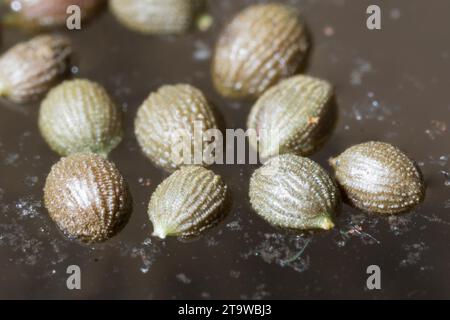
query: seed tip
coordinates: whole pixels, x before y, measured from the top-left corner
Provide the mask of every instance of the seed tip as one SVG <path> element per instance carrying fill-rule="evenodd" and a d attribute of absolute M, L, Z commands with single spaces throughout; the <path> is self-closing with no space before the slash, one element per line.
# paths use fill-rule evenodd
<path fill-rule="evenodd" d="M 328 162 L 329 164 L 332 168 L 336 168 L 337 164 L 337 158 L 332 158 L 334 157 L 330 158 L 329 158 Z"/>
<path fill-rule="evenodd" d="M 152 234 L 152 236 L 157 237 L 158 237 L 163 240 L 166 238 L 167 234 L 166 230 L 161 227 L 158 227 L 156 225 Z"/>
<path fill-rule="evenodd" d="M 327 217 L 323 217 L 320 222 L 319 225 L 320 228 L 324 230 L 330 230 L 334 228 L 335 226 L 335 225 L 331 218 Z"/>

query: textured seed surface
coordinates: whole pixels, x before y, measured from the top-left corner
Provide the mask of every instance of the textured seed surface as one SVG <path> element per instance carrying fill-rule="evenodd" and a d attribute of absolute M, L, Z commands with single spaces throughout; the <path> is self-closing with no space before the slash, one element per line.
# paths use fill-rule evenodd
<path fill-rule="evenodd" d="M 259 149 L 260 155 L 265 158 L 278 154 L 291 153 L 302 155 L 308 155 L 317 150 L 331 134 L 336 113 L 335 106 L 332 102 L 333 92 L 332 86 L 326 81 L 307 76 L 295 76 L 283 81 L 271 88 L 261 96 L 252 109 L 248 119 L 248 128 L 255 130 L 260 142 Z M 257 146 L 256 141 L 250 140 L 256 151 Z"/>
<path fill-rule="evenodd" d="M 151 222 L 152 221 L 154 230 L 153 235 L 162 238 L 167 236 L 190 237 L 198 236 L 203 232 L 217 224 L 223 216 L 226 199 L 227 189 L 220 176 L 216 175 L 211 171 L 202 167 L 196 166 L 187 166 L 176 171 L 159 185 L 151 198 L 148 211 Z"/>
<path fill-rule="evenodd" d="M 204 2 L 204 0 L 111 0 L 110 5 L 112 12 L 122 24 L 132 30 L 148 34 L 162 34 L 171 33 L 176 34 L 188 31 L 191 27 L 194 21 L 197 12 Z"/>
<path fill-rule="evenodd" d="M 380 142 L 368 142 L 350 148 L 336 158 L 329 160 L 335 171 L 336 178 L 350 203 L 356 207 L 369 212 L 384 214 L 394 214 L 403 212 L 411 209 L 422 201 L 425 195 L 425 188 L 421 173 L 417 167 L 405 154 L 395 147 L 389 144 Z"/>
<path fill-rule="evenodd" d="M 281 79 L 291 76 L 298 70 L 305 57 L 309 45 L 305 28 L 295 8 L 279 4 L 272 3 L 255 5 L 249 7 L 237 15 L 225 29 L 219 39 L 216 47 L 212 72 L 214 83 L 219 93 L 227 97 L 235 98 L 258 97 L 267 89 Z"/>
<path fill-rule="evenodd" d="M 167 170 L 174 170 L 184 163 L 184 157 L 175 157 L 174 154 L 182 154 L 176 152 L 179 146 L 189 142 L 191 149 L 191 160 L 190 164 L 201 164 L 204 159 L 199 159 L 199 163 L 194 162 L 195 152 L 194 147 L 199 150 L 201 145 L 206 146 L 207 142 L 203 141 L 198 141 L 194 136 L 194 127 L 196 123 L 199 125 L 197 130 L 200 134 L 209 129 L 216 129 L 217 125 L 214 113 L 208 102 L 201 91 L 189 85 L 180 84 L 182 85 L 169 85 L 161 87 L 158 91 L 151 94 L 139 109 L 137 115 L 135 122 L 135 132 L 139 143 L 144 153 L 153 163 Z"/>
<path fill-rule="evenodd" d="M 125 181 L 114 165 L 103 158 L 92 154 L 75 154 L 61 160 L 53 166 L 47 179 L 44 191 L 44 202 L 50 216 L 64 233 L 70 238 L 85 242 L 102 242 L 117 234 L 125 225 L 131 213 L 131 198 Z"/>
<path fill-rule="evenodd" d="M 45 93 L 65 75 L 69 67 L 72 50 L 70 42 L 66 37 L 54 35 L 45 35 L 43 36 L 38 36 L 28 41 L 16 45 L 10 49 L 0 57 L 0 95 L 18 103 L 25 103 L 36 99 Z"/>
<path fill-rule="evenodd" d="M 10 6 L 14 5 L 15 10 L 7 19 L 7 23 L 29 28 L 44 27 L 66 26 L 66 23 L 68 16 L 67 10 L 69 6 L 74 5 L 79 7 L 82 20 L 89 18 L 95 14 L 106 1 L 104 0 L 23 0 L 7 0 Z"/>
<path fill-rule="evenodd" d="M 309 159 L 290 154 L 286 154 L 271 159 L 262 167 L 253 173 L 250 183 L 250 201 L 255 211 L 268 222 L 275 226 L 296 230 L 322 229 L 327 230 L 334 227 L 333 218 L 336 214 L 340 204 L 339 192 L 334 182 L 318 164 Z"/>
<path fill-rule="evenodd" d="M 67 155 L 80 152 L 91 152 L 106 155 L 119 144 L 122 138 L 122 121 L 120 112 L 108 95 L 105 89 L 99 85 L 88 80 L 72 80 L 64 82 L 57 87 L 51 90 L 42 103 L 39 116 L 39 127 L 42 135 L 52 149 L 61 155 Z"/>

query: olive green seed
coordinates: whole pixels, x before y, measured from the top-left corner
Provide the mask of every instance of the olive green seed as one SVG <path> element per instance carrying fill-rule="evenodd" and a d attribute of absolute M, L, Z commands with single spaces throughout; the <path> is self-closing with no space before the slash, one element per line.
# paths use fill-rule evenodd
<path fill-rule="evenodd" d="M 270 87 L 281 80 L 294 74 L 299 70 L 306 57 L 309 46 L 306 28 L 296 9 L 290 6 L 274 3 L 252 5 L 241 12 L 226 26 L 217 43 L 212 65 L 212 78 L 218 92 L 225 97 L 234 98 L 257 98 Z"/>
<path fill-rule="evenodd" d="M 77 79 L 64 82 L 51 90 L 41 104 L 39 116 L 39 127 L 42 135 L 52 150 L 64 156 L 75 153 L 86 152 L 91 152 L 106 156 L 121 142 L 123 133 L 121 112 L 113 102 L 104 88 L 95 82 L 82 79 Z"/>
<path fill-rule="evenodd" d="M 419 168 L 399 149 L 387 143 L 381 142 L 367 142 L 349 148 L 336 158 L 330 159 L 330 164 L 334 168 L 336 179 L 349 203 L 355 207 L 365 211 L 381 214 L 396 214 L 410 210 L 423 201 L 425 194 L 425 185 Z"/>
<path fill-rule="evenodd" d="M 327 230 L 334 228 L 333 220 L 340 206 L 340 196 L 339 191 L 335 183 L 325 171 L 316 163 L 312 160 L 291 154 L 286 154 L 271 158 L 263 167 L 256 170 L 251 177 L 249 194 L 251 204 L 256 213 L 271 224 L 278 227 L 299 231 L 322 229 Z"/>
<path fill-rule="evenodd" d="M 209 170 L 199 166 L 186 166 L 176 171 L 159 185 L 153 194 L 150 201 L 148 211 L 149 217 L 153 225 L 153 235 L 163 239 L 168 236 L 176 236 L 182 238 L 187 238 L 196 237 L 217 224 L 223 217 L 225 213 L 227 194 L 227 187 L 219 176 Z"/>
<path fill-rule="evenodd" d="M 109 3 L 112 12 L 123 25 L 132 30 L 146 34 L 178 34 L 187 32 L 193 26 L 197 14 L 204 4 L 204 0 L 111 0 Z"/>
<path fill-rule="evenodd" d="M 38 36 L 28 41 L 20 43 L 11 48 L 0 57 L 0 96 L 4 97 L 16 103 L 26 103 L 38 99 L 44 94 L 53 86 L 62 79 L 69 69 L 72 50 L 70 41 L 65 37 L 57 35 L 45 35 Z"/>
<path fill-rule="evenodd" d="M 308 76 L 298 75 L 285 80 L 266 91 L 258 100 L 251 110 L 247 123 L 248 128 L 256 131 L 257 140 L 251 139 L 250 142 L 253 148 L 257 150 L 259 141 L 259 155 L 265 159 L 278 154 L 291 153 L 304 156 L 311 154 L 322 146 L 332 132 L 337 113 L 336 106 L 333 102 L 333 87 L 329 82 Z"/>
<path fill-rule="evenodd" d="M 196 162 L 196 149 L 201 152 L 206 149 L 208 143 L 201 138 L 207 130 L 218 128 L 214 111 L 202 92 L 191 85 L 180 84 L 178 85 L 166 85 L 151 93 L 139 109 L 135 121 L 135 134 L 144 154 L 156 165 L 169 171 L 173 171 L 182 165 L 191 164 L 206 165 L 203 156 Z M 196 140 L 196 136 L 200 137 L 201 141 Z M 187 148 L 189 152 L 184 152 Z"/>
<path fill-rule="evenodd" d="M 68 157 L 63 158 L 53 166 L 46 180 L 44 191 L 44 202 L 50 216 L 68 238 L 87 243 L 103 242 L 117 234 L 126 224 L 131 213 L 132 201 L 126 182 L 114 164 L 95 154 L 74 154 Z"/>

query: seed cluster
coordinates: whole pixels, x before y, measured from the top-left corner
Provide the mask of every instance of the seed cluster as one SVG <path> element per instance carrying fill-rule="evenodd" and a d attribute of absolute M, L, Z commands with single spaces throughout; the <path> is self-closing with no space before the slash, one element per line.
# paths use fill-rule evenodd
<path fill-rule="evenodd" d="M 248 6 L 226 25 L 217 42 L 211 69 L 213 85 L 224 98 L 249 98 L 257 100 L 248 115 L 247 127 L 255 131 L 258 139 L 249 141 L 267 163 L 253 173 L 249 187 L 250 203 L 258 215 L 274 226 L 299 231 L 334 228 L 342 198 L 353 206 L 366 211 L 381 214 L 398 214 L 412 209 L 425 198 L 425 185 L 419 168 L 399 149 L 384 142 L 369 142 L 354 146 L 329 161 L 335 172 L 335 179 L 331 178 L 320 165 L 305 157 L 318 150 L 332 133 L 337 114 L 333 86 L 328 81 L 305 75 L 295 75 L 306 58 L 309 47 L 306 26 L 296 10 L 290 6 L 273 3 Z M 69 68 L 72 46 L 64 36 L 44 35 L 16 45 L 0 57 L 0 95 L 16 103 L 28 102 L 49 92 L 41 104 L 38 123 L 41 134 L 52 150 L 65 157 L 53 166 L 47 178 L 44 190 L 44 202 L 51 218 L 69 238 L 89 243 L 105 241 L 118 233 L 128 221 L 132 206 L 131 196 L 124 178 L 107 156 L 122 140 L 123 133 L 121 113 L 101 84 L 81 79 L 58 83 Z M 191 84 L 163 85 L 151 93 L 138 110 L 135 120 L 135 135 L 144 155 L 159 167 L 174 172 L 157 187 L 149 201 L 148 214 L 153 226 L 153 235 L 162 238 L 169 236 L 188 238 L 198 236 L 218 223 L 226 215 L 229 196 L 228 188 L 220 176 L 200 165 L 186 165 L 186 158 L 175 158 L 177 148 L 192 150 L 196 144 L 195 125 L 199 125 L 202 150 L 206 147 L 202 134 L 209 129 L 219 129 L 216 114 L 204 94 Z M 147 34 L 180 34 L 190 29 L 204 0 L 110 0 L 110 9 L 119 21 L 130 29 Z M 46 26 L 62 26 L 62 7 L 67 7 L 67 1 L 19 0 L 22 9 L 13 16 L 31 25 Z M 84 18 L 91 16 L 105 1 L 69 0 L 83 9 Z"/>

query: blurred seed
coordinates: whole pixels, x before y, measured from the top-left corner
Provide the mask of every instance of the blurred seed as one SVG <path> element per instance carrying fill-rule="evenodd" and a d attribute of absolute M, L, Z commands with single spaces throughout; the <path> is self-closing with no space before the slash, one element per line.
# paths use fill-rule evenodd
<path fill-rule="evenodd" d="M 86 152 L 91 152 L 100 154 L 106 157 L 122 140 L 122 118 L 119 110 L 107 93 L 105 89 L 98 84 L 90 81 L 78 79 L 64 82 L 50 91 L 47 96 L 42 102 L 39 115 L 39 127 L 42 135 L 53 151 L 65 156 L 73 153 Z"/>
<path fill-rule="evenodd" d="M 28 41 L 16 45 L 3 54 L 0 58 L 0 96 L 4 97 L 16 103 L 25 103 L 39 98 L 44 94 L 54 85 L 68 72 L 72 50 L 70 41 L 66 37 L 55 35 L 46 35 L 42 36 L 38 36 Z"/>
<path fill-rule="evenodd" d="M 153 224 L 153 235 L 163 239 L 167 236 L 175 236 L 185 238 L 195 237 L 214 226 L 220 221 L 224 214 L 227 195 L 227 187 L 223 182 L 220 176 L 216 175 L 211 171 L 199 166 L 187 166 L 176 171 L 159 185 L 151 198 L 148 211 L 150 219 Z"/>
<path fill-rule="evenodd" d="M 204 146 L 200 151 L 204 151 L 207 144 L 203 139 L 201 134 L 210 129 L 217 129 L 217 124 L 213 110 L 201 91 L 189 85 L 180 84 L 178 85 L 167 85 L 160 88 L 151 94 L 139 109 L 135 121 L 135 132 L 139 143 L 144 153 L 153 163 L 167 170 L 174 170 L 183 164 L 203 164 L 203 156 L 200 163 L 194 163 L 195 149 Z M 190 163 L 184 162 L 188 155 L 185 154 L 178 159 L 174 156 L 177 149 L 183 149 L 186 141 L 191 152 Z M 202 125 L 198 129 L 201 141 L 196 141 L 194 129 L 196 124 Z"/>
<path fill-rule="evenodd" d="M 277 3 L 269 3 L 250 6 L 237 15 L 225 29 L 218 40 L 213 61 L 212 72 L 213 80 L 216 88 L 221 95 L 232 98 L 254 98 L 259 96 L 271 86 L 279 81 L 292 75 L 297 71 L 304 60 L 309 46 L 305 27 L 295 8 Z"/>
<path fill-rule="evenodd" d="M 192 26 L 195 20 L 196 15 L 204 4 L 204 0 L 110 0 L 110 7 L 112 12 L 120 22 L 131 30 L 147 34 L 177 34 L 187 32 Z"/>
<path fill-rule="evenodd" d="M 53 166 L 47 179 L 44 191 L 44 202 L 51 218 L 69 238 L 88 243 L 105 241 L 118 233 L 126 224 L 131 213 L 132 202 L 127 185 L 120 173 L 114 165 L 100 156 L 92 154 L 75 154 L 63 159 Z"/>
<path fill-rule="evenodd" d="M 350 204 L 360 209 L 370 212 L 382 214 L 395 214 L 410 210 L 424 200 L 425 192 L 425 187 L 420 170 L 405 154 L 395 147 L 389 144 L 381 142 L 367 142 L 350 148 L 336 158 L 330 159 L 330 163 L 335 171 L 336 178 Z"/>
<path fill-rule="evenodd" d="M 320 166 L 312 160 L 291 154 L 285 154 L 271 159 L 262 167 L 254 172 L 251 178 L 249 195 L 252 206 L 257 213 L 272 225 L 288 229 L 297 230 L 323 229 L 328 230 L 334 227 L 333 219 L 340 205 L 340 199 L 339 192 L 334 182 Z"/>
<path fill-rule="evenodd" d="M 7 2 L 12 11 L 4 19 L 5 23 L 9 25 L 33 29 L 43 27 L 61 27 L 66 26 L 66 22 L 70 14 L 67 11 L 68 7 L 74 5 L 78 6 L 80 10 L 82 22 L 90 18 L 96 14 L 106 2 L 106 0 L 21 0 L 7 0 Z"/>
<path fill-rule="evenodd" d="M 259 154 L 264 158 L 285 153 L 293 153 L 299 155 L 309 155 L 322 146 L 333 130 L 336 114 L 335 106 L 332 102 L 333 94 L 333 88 L 327 81 L 300 75 L 285 80 L 271 88 L 259 98 L 250 113 L 247 124 L 249 128 L 255 130 L 259 139 Z M 258 146 L 256 141 L 249 140 L 256 151 Z M 261 134 L 262 129 L 266 131 L 268 135 Z"/>

